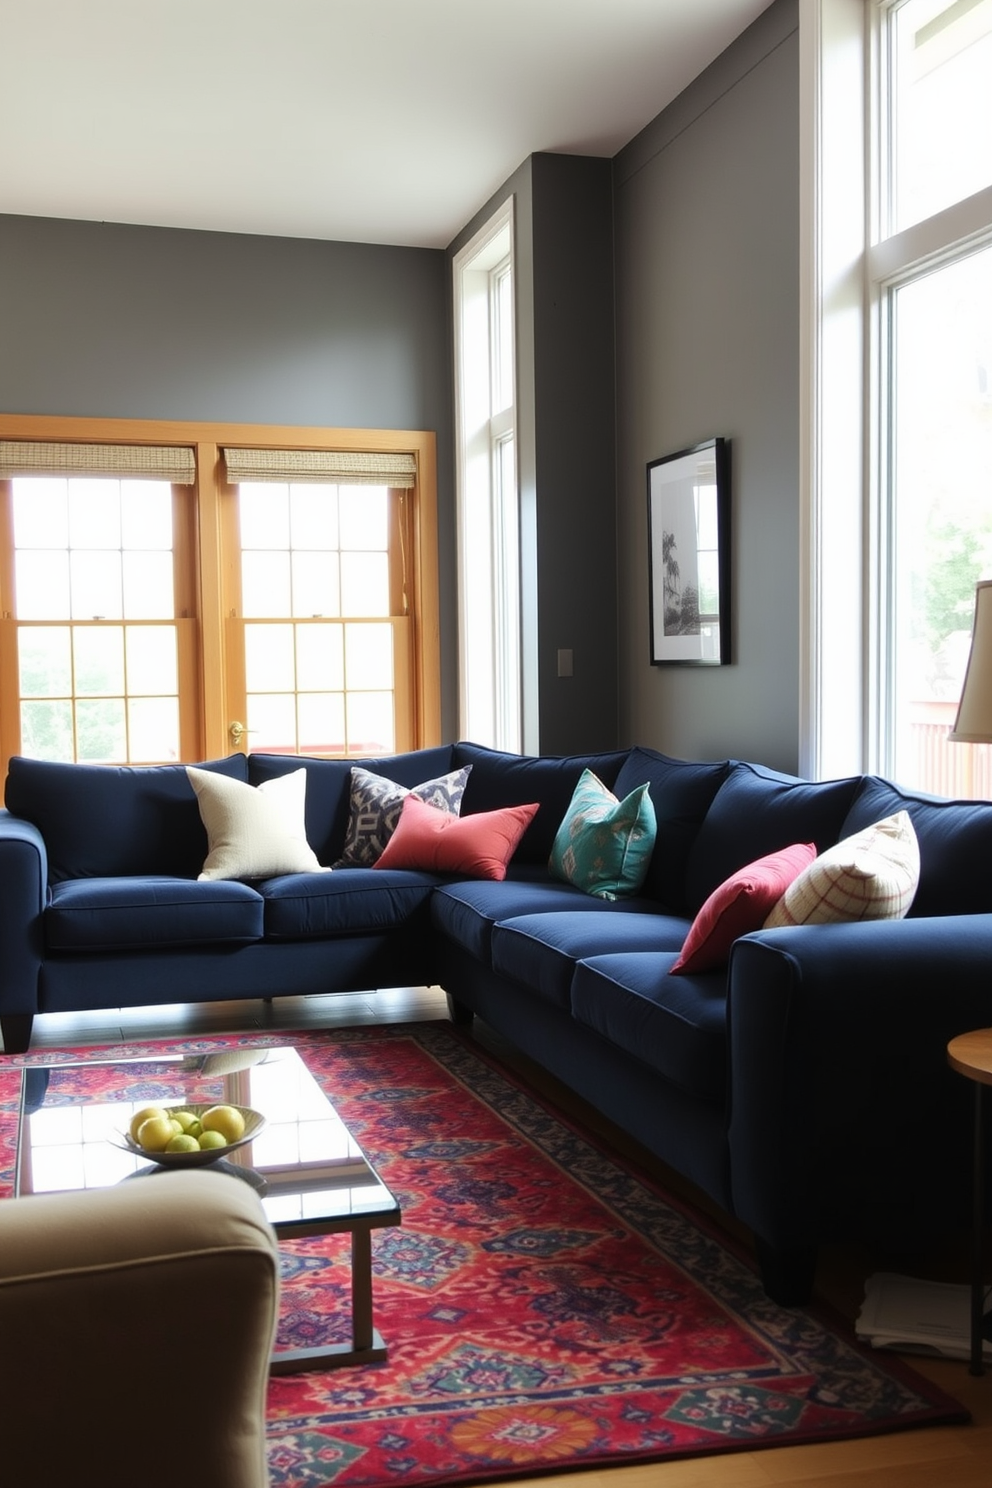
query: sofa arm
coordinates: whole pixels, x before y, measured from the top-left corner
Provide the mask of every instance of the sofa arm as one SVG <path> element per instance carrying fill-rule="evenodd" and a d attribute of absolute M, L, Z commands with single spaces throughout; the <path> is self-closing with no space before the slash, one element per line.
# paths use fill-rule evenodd
<path fill-rule="evenodd" d="M 783 928 L 745 936 L 734 946 L 728 975 L 729 1133 L 734 1209 L 760 1239 L 781 1253 L 830 1238 L 917 1236 L 967 1223 L 971 1191 L 971 1090 L 947 1065 L 946 1045 L 955 1034 L 992 1023 L 992 914 Z"/>
<path fill-rule="evenodd" d="M 278 1250 L 254 1190 L 227 1174 L 159 1172 L 110 1188 L 0 1201 L 0 1338 L 6 1362 L 0 1400 L 0 1434 L 5 1488 L 28 1488 L 38 1482 L 40 1461 L 45 1482 L 76 1483 L 95 1471 L 102 1488 L 174 1488 L 178 1484 L 209 1484 L 213 1488 L 260 1488 L 269 1482 L 265 1454 L 265 1413 L 269 1360 L 278 1309 Z"/>
<path fill-rule="evenodd" d="M 38 976 L 43 954 L 43 915 L 48 896 L 48 863 L 44 840 L 36 826 L 0 808 L 0 1017 L 33 1015 L 38 1010 Z"/>

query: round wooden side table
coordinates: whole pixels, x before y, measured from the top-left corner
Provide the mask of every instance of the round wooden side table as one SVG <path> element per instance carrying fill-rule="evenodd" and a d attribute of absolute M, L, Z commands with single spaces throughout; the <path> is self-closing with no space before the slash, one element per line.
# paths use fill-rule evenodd
<path fill-rule="evenodd" d="M 971 1297 L 970 1359 L 969 1372 L 973 1375 L 984 1374 L 983 1347 L 984 1306 L 983 1203 L 984 1182 L 983 1099 L 984 1086 L 992 1085 L 992 1028 L 965 1033 L 952 1039 L 947 1046 L 947 1059 L 952 1068 L 973 1082 L 974 1088 L 973 1178 L 973 1237 Z"/>

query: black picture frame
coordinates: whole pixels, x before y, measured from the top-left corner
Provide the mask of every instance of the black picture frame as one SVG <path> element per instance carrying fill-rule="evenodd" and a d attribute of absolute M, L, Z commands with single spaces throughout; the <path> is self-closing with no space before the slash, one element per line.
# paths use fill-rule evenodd
<path fill-rule="evenodd" d="M 730 552 L 730 441 L 719 436 L 647 464 L 648 529 L 651 665 L 728 665 L 731 661 Z"/>

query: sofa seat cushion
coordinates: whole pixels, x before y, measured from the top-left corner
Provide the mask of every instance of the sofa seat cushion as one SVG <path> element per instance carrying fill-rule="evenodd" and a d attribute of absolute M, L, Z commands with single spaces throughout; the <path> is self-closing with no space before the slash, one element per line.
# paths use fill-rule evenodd
<path fill-rule="evenodd" d="M 638 896 L 614 902 L 591 897 L 576 887 L 551 880 L 545 870 L 525 870 L 502 881 L 468 880 L 445 884 L 436 889 L 431 905 L 432 924 L 451 940 L 488 965 L 491 955 L 491 939 L 493 926 L 500 921 L 524 915 L 583 910 L 591 914 L 657 913 L 657 903 Z"/>
<path fill-rule="evenodd" d="M 256 885 L 264 901 L 265 940 L 270 941 L 295 941 L 381 933 L 408 922 L 421 909 L 427 917 L 427 905 L 437 880 L 434 876 L 420 872 L 371 868 L 341 868 L 328 873 L 293 874 L 273 878 Z"/>
<path fill-rule="evenodd" d="M 714 1100 L 726 1099 L 727 1073 L 726 996 L 727 980 L 724 970 L 679 977 L 667 974 L 678 952 L 632 951 L 594 956 L 578 963 L 573 977 L 571 1003 L 573 1017 L 615 1045 L 655 1069 L 669 1081 L 699 1097 Z"/>
<path fill-rule="evenodd" d="M 580 910 L 553 913 L 540 913 L 502 921 L 492 928 L 492 970 L 530 988 L 538 997 L 568 1011 L 576 962 L 586 957 L 609 952 L 677 950 L 686 936 L 687 923 L 683 918 L 654 914 L 618 914 L 605 916 Z"/>
<path fill-rule="evenodd" d="M 43 920 L 47 948 L 54 952 L 141 950 L 185 946 L 251 943 L 263 936 L 263 899 L 248 885 L 234 881 L 203 882 L 175 877 L 127 877 L 78 879 L 55 884 Z"/>

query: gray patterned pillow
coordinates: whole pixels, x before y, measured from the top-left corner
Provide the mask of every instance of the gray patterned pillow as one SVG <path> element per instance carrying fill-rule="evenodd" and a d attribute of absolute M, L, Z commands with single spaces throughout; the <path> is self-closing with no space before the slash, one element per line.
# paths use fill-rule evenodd
<path fill-rule="evenodd" d="M 438 809 L 458 816 L 471 765 L 416 786 L 412 790 L 357 766 L 352 766 L 350 774 L 350 813 L 342 854 L 333 867 L 356 866 L 370 867 L 374 865 L 396 828 L 404 800 L 409 793 Z"/>

